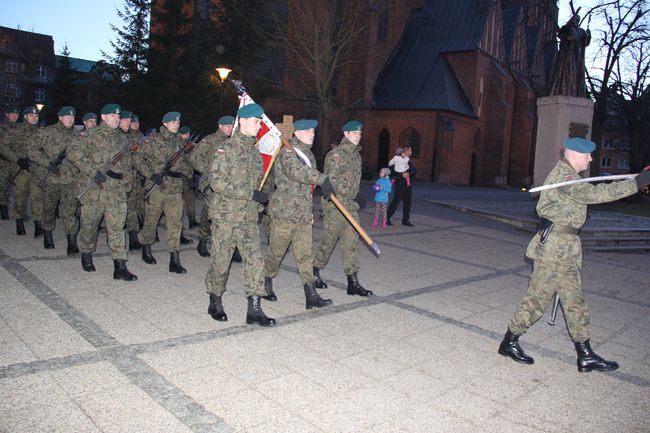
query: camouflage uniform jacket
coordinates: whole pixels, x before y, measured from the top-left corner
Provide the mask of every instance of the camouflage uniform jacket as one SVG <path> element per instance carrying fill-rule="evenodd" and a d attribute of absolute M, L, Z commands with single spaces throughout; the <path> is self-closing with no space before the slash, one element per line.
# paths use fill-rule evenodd
<path fill-rule="evenodd" d="M 210 172 L 212 159 L 218 146 L 229 138 L 223 131 L 217 130 L 216 132 L 205 137 L 201 141 L 199 146 L 189 153 L 189 160 L 194 170 L 195 170 L 201 173 L 201 177 L 199 183 L 199 191 L 204 192 L 209 186 L 209 174 Z"/>
<path fill-rule="evenodd" d="M 21 129 L 20 124 L 13 122 L 4 122 L 0 124 L 0 168 L 3 170 L 12 166 L 19 156 L 16 154 L 17 144 Z"/>
<path fill-rule="evenodd" d="M 343 138 L 338 146 L 329 152 L 325 158 L 324 167 L 324 174 L 328 176 L 335 190 L 335 195 L 347 210 L 358 210 L 359 206 L 354 200 L 359 191 L 361 177 L 362 161 L 360 153 L 360 146 L 356 145 L 348 140 L 347 138 Z M 335 206 L 328 201 L 323 199 L 322 202 L 323 210 Z"/>
<path fill-rule="evenodd" d="M 149 188 L 153 183 L 149 179 L 154 173 L 160 174 L 169 160 L 179 149 L 182 150 L 183 142 L 179 135 L 168 130 L 165 126 L 161 126 L 159 132 L 154 132 L 150 134 L 138 153 L 139 161 L 135 163 L 138 170 L 147 180 L 144 188 Z M 161 190 L 169 194 L 182 194 L 183 181 L 182 177 L 173 177 L 169 175 L 165 175 L 163 179 L 163 184 Z M 181 155 L 170 171 L 188 177 L 192 177 L 192 170 L 186 159 L 185 153 L 181 152 Z"/>
<path fill-rule="evenodd" d="M 16 160 L 19 158 L 29 158 L 29 150 L 36 139 L 40 129 L 37 125 L 33 125 L 27 122 L 25 122 L 19 126 L 19 132 L 16 141 L 16 145 L 15 152 Z M 30 173 L 35 171 L 34 164 L 30 164 Z"/>
<path fill-rule="evenodd" d="M 68 159 L 81 169 L 84 183 L 88 181 L 108 162 L 121 150 L 125 143 L 118 128 L 113 129 L 103 123 L 85 132 L 70 147 L 68 153 Z M 125 156 L 114 166 L 110 170 L 117 175 L 121 175 L 123 179 L 116 179 L 109 175 L 102 186 L 107 191 L 129 192 L 132 187 L 133 180 L 131 152 L 127 152 Z"/>
<path fill-rule="evenodd" d="M 312 166 L 307 166 L 292 149 L 286 147 L 280 150 L 274 165 L 274 179 L 276 187 L 269 204 L 268 213 L 271 218 L 297 224 L 311 224 L 313 220 L 313 201 L 312 184 L 320 185 L 327 179 L 325 175 L 317 171 L 315 158 L 309 146 L 293 137 L 290 141 L 293 146 L 303 152 L 308 158 Z"/>
<path fill-rule="evenodd" d="M 37 149 L 30 152 L 30 159 L 31 159 L 46 169 L 49 163 L 55 160 L 62 152 L 65 154 L 69 145 L 74 141 L 76 137 L 73 128 L 67 129 L 61 122 L 57 122 L 40 130 L 35 141 Z M 52 184 L 66 184 L 74 182 L 78 176 L 78 170 L 69 164 L 62 163 L 59 167 L 59 173 L 51 176 L 47 181 Z"/>
<path fill-rule="evenodd" d="M 255 145 L 256 138 L 243 135 L 239 130 L 235 130 L 232 136 L 217 147 L 212 162 L 209 179 L 210 186 L 215 193 L 210 208 L 210 216 L 218 221 L 242 223 L 257 223 L 258 215 L 264 208 L 261 204 L 252 200 L 253 191 L 258 189 L 263 173 L 263 160 Z"/>
<path fill-rule="evenodd" d="M 551 221 L 558 227 L 566 226 L 579 230 L 585 222 L 588 204 L 595 204 L 608 202 L 629 196 L 637 192 L 636 182 L 632 179 L 607 184 L 603 183 L 596 185 L 586 182 L 542 191 L 536 208 L 538 215 Z M 544 243 L 541 243 L 540 233 L 536 234 L 528 245 L 526 253 L 527 257 L 536 260 L 542 260 L 560 263 L 570 266 L 581 266 L 582 258 L 581 242 L 578 235 L 566 233 L 554 228 Z M 544 184 L 550 184 L 582 178 L 567 160 L 561 159 L 547 176 Z"/>

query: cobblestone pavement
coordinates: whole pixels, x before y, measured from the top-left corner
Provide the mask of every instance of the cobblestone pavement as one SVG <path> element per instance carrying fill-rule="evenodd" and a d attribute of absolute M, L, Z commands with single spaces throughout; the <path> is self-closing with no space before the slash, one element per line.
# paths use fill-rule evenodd
<path fill-rule="evenodd" d="M 367 299 L 347 296 L 339 248 L 321 274 L 331 287 L 320 292 L 334 301 L 333 307 L 306 311 L 300 282 L 290 250 L 275 281 L 279 302 L 262 302 L 265 312 L 279 321 L 271 330 L 246 325 L 241 265 L 234 263 L 224 302 L 230 321 L 219 324 L 208 317 L 204 280 L 208 262 L 189 245 L 180 253 L 188 275 L 167 273 L 168 256 L 164 249 L 165 230 L 160 229 L 162 243 L 154 246 L 158 265 L 145 265 L 137 254 L 129 254 L 129 269 L 140 277 L 135 283 L 113 281 L 105 234 L 101 234 L 95 274 L 82 272 L 78 257 L 65 257 L 65 237 L 60 226 L 55 231 L 56 250 L 43 250 L 41 239 L 15 236 L 13 221 L 0 221 L 0 431 L 15 432 L 337 432 L 513 432 L 650 431 L 650 272 L 647 253 L 585 253 L 583 277 L 592 319 L 592 345 L 598 353 L 622 364 L 616 372 L 579 374 L 565 325 L 548 326 L 544 317 L 520 341 L 536 362 L 531 366 L 520 365 L 496 353 L 508 320 L 526 287 L 531 265 L 522 256 L 530 235 L 514 227 L 429 203 L 425 200 L 475 201 L 477 196 L 505 202 L 528 200 L 518 193 L 442 187 L 417 181 L 411 228 L 398 225 L 368 232 L 383 250 L 379 259 L 362 247 L 361 283 L 377 295 Z M 361 211 L 362 226 L 370 227 L 372 205 Z M 321 234 L 321 221 L 316 217 L 315 242 Z M 186 232 L 196 240 L 196 229 Z"/>

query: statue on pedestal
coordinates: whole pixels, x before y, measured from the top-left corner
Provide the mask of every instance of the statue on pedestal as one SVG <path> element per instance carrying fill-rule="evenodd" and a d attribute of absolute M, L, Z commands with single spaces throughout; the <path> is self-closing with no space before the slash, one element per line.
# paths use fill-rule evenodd
<path fill-rule="evenodd" d="M 561 95 L 577 97 L 586 97 L 585 73 L 585 49 L 590 44 L 591 36 L 589 29 L 585 30 L 579 27 L 580 19 L 578 12 L 581 8 L 578 9 L 569 21 L 559 29 L 558 35 L 560 42 L 560 48 L 557 56 L 553 74 L 550 95 Z"/>

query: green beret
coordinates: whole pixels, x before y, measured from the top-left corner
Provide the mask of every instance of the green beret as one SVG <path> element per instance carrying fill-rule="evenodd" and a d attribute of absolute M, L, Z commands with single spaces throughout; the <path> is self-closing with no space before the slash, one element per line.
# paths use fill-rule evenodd
<path fill-rule="evenodd" d="M 88 112 L 83 115 L 82 120 L 84 122 L 88 120 L 93 119 L 97 120 L 97 116 L 96 114 L 92 112 Z"/>
<path fill-rule="evenodd" d="M 117 104 L 113 103 L 109 103 L 102 107 L 101 112 L 99 112 L 103 115 L 114 114 L 121 114 L 121 107 Z"/>
<path fill-rule="evenodd" d="M 139 116 L 137 114 L 133 113 L 132 116 L 132 122 L 139 123 Z"/>
<path fill-rule="evenodd" d="M 57 114 L 57 116 L 65 116 L 69 115 L 71 116 L 75 116 L 75 110 L 73 107 L 69 106 L 64 106 L 60 108 Z"/>
<path fill-rule="evenodd" d="M 234 124 L 235 120 L 236 119 L 232 116 L 227 116 L 222 116 L 218 121 L 218 125 L 230 125 Z"/>
<path fill-rule="evenodd" d="M 191 132 L 191 129 L 187 126 L 183 126 L 179 128 L 178 133 L 179 134 L 186 134 Z"/>
<path fill-rule="evenodd" d="M 23 115 L 28 114 L 39 114 L 38 109 L 34 106 L 29 106 L 23 110 Z"/>
<path fill-rule="evenodd" d="M 20 110 L 18 106 L 12 105 L 14 106 L 9 106 L 5 109 L 5 113 L 9 114 L 10 113 L 20 113 Z"/>
<path fill-rule="evenodd" d="M 354 120 L 350 120 L 352 121 L 349 121 L 343 125 L 342 130 L 344 132 L 348 132 L 357 131 L 361 132 L 363 126 L 361 122 Z"/>
<path fill-rule="evenodd" d="M 120 119 L 132 119 L 133 113 L 125 110 L 120 112 Z"/>
<path fill-rule="evenodd" d="M 318 124 L 317 120 L 313 119 L 301 119 L 294 122 L 294 126 L 295 130 L 299 131 L 303 130 L 314 129 L 316 128 Z"/>
<path fill-rule="evenodd" d="M 238 109 L 237 114 L 240 118 L 251 118 L 253 117 L 261 119 L 264 112 L 263 108 L 259 105 L 254 103 L 246 105 Z"/>
<path fill-rule="evenodd" d="M 564 148 L 572 150 L 577 152 L 587 154 L 585 153 L 590 153 L 594 151 L 596 146 L 594 142 L 591 141 L 584 138 L 577 137 L 573 137 L 568 139 L 564 141 Z"/>
<path fill-rule="evenodd" d="M 167 112 L 162 118 L 162 123 L 172 122 L 173 121 L 180 121 L 181 115 L 179 112 Z"/>

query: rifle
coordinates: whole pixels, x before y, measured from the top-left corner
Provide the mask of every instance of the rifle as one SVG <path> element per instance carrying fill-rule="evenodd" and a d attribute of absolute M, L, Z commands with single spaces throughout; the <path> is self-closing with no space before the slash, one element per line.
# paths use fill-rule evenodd
<path fill-rule="evenodd" d="M 191 136 L 189 140 L 184 144 L 182 148 L 176 151 L 165 164 L 162 170 L 158 174 L 162 179 L 167 173 L 175 164 L 178 160 L 182 154 L 188 153 L 196 147 L 197 147 L 200 136 L 197 134 Z M 158 184 L 154 183 L 144 192 L 144 198 L 147 202 L 149 197 Z M 164 184 L 161 183 L 161 188 L 164 188 Z"/>
<path fill-rule="evenodd" d="M 557 315 L 560 304 L 560 300 L 559 295 L 555 293 L 553 302 L 553 306 L 551 312 L 548 322 L 549 325 L 554 326 L 556 322 Z"/>
<path fill-rule="evenodd" d="M 148 136 L 145 136 L 135 143 L 127 143 L 106 163 L 101 167 L 98 171 L 105 175 L 126 156 L 127 152 L 131 153 L 135 153 L 146 140 Z M 85 183 L 80 192 L 76 197 L 79 202 L 82 203 L 81 199 L 86 193 L 96 185 L 101 189 L 103 189 L 103 184 L 95 180 L 93 176 L 89 181 Z"/>
<path fill-rule="evenodd" d="M 66 156 L 67 148 L 66 146 L 57 156 L 53 162 L 54 162 L 57 168 L 57 170 L 50 170 L 48 167 L 48 171 L 46 174 L 43 178 L 39 180 L 38 186 L 42 188 L 44 188 L 50 176 L 56 173 L 58 173 L 58 168 L 62 163 Z"/>

